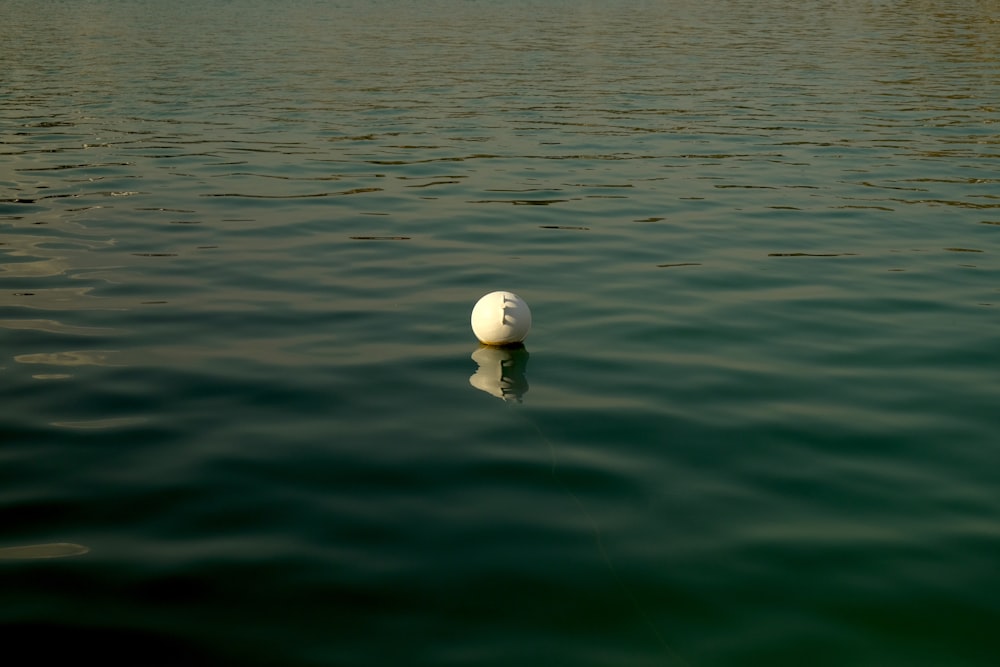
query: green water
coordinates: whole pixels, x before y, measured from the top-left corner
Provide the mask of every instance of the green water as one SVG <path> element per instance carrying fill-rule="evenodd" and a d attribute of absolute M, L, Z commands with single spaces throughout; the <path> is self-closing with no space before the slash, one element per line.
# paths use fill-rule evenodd
<path fill-rule="evenodd" d="M 1000 557 L 1000 322 L 1000 8 L 987 0 L 798 2 L 458 1 L 7 0 L 0 5 L 0 635 L 7 657 L 28 652 L 28 664 L 359 666 L 984 666 L 996 664 Z M 522 350 L 480 350 L 468 322 L 477 298 L 498 288 L 518 292 L 531 306 L 535 324 Z"/>

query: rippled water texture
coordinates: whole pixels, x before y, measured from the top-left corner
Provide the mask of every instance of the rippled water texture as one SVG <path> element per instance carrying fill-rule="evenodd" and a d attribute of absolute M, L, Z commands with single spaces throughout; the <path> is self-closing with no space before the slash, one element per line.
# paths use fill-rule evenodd
<path fill-rule="evenodd" d="M 35 665 L 97 658 L 102 664 L 342 666 L 993 666 L 1000 600 L 1000 375 L 1000 9 L 994 1 L 438 1 L 8 0 L 0 4 L 0 632 L 7 658 L 28 649 Z M 522 349 L 480 348 L 469 327 L 471 306 L 491 290 L 511 290 L 529 302 L 535 324 Z"/>

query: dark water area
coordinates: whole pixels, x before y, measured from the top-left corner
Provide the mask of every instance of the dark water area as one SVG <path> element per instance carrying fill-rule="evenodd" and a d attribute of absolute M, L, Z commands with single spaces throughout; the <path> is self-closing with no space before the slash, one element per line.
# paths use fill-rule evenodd
<path fill-rule="evenodd" d="M 0 637 L 8 655 L 47 665 L 95 658 L 105 665 L 460 666 L 993 666 L 1000 654 L 1000 263 L 1000 6 L 988 0 L 795 2 L 487 1 L 7 0 L 0 5 Z M 473 304 L 491 290 L 514 290 L 530 304 L 535 322 L 523 349 L 480 348 L 468 324 Z"/>

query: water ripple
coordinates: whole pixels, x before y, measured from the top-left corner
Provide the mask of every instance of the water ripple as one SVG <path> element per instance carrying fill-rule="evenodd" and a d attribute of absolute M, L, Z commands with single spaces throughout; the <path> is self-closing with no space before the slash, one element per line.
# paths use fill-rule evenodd
<path fill-rule="evenodd" d="M 4 418 L 0 520 L 5 529 L 3 568 L 8 654 L 45 645 L 49 662 L 74 661 L 90 650 L 122 664 L 137 641 L 176 664 L 651 665 L 831 664 L 989 665 L 993 654 L 997 463 L 997 228 L 998 16 L 990 3 L 950 0 L 897 3 L 675 2 L 566 3 L 382 2 L 195 2 L 10 0 L 0 6 L 5 33 L 0 114 L 10 131 L 0 139 L 0 369 Z M 480 294 L 502 287 L 525 296 L 535 313 L 528 368 L 480 368 L 467 312 Z M 39 558 L 86 548 L 86 559 Z"/>

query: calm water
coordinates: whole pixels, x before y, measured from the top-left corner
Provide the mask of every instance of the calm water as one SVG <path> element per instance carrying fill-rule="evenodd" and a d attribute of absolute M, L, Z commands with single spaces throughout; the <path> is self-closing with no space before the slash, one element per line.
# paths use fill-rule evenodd
<path fill-rule="evenodd" d="M 3 0 L 0 9 L 0 633 L 7 656 L 29 648 L 31 666 L 94 659 L 112 665 L 448 666 L 991 666 L 1000 652 L 1000 46 L 1000 7 L 994 1 L 443 1 Z M 477 298 L 493 289 L 515 290 L 531 304 L 536 324 L 522 351 L 479 350 L 467 318 Z"/>

